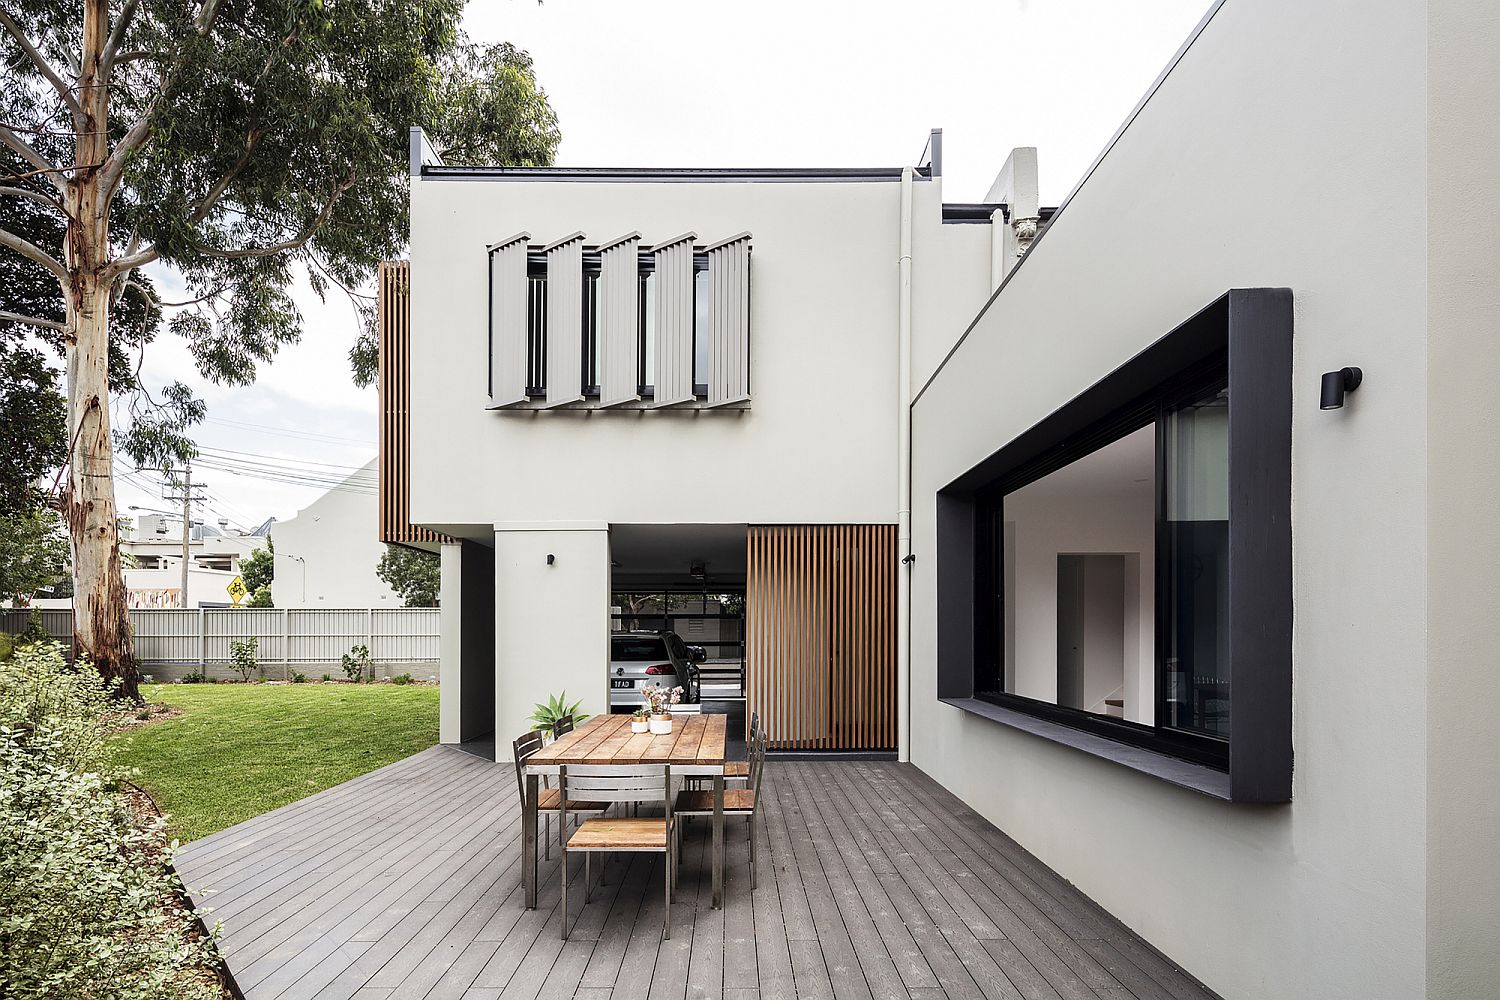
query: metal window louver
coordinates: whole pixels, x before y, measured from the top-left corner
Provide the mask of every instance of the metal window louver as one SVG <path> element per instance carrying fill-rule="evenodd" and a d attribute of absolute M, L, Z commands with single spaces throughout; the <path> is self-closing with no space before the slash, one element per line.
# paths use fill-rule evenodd
<path fill-rule="evenodd" d="M 689 232 L 653 247 L 655 278 L 655 362 L 653 406 L 660 407 L 690 402 L 695 399 L 693 385 L 694 321 L 694 243 L 698 234 Z"/>
<path fill-rule="evenodd" d="M 608 407 L 639 400 L 640 302 L 640 280 L 638 259 L 640 233 L 632 232 L 600 247 L 600 272 L 598 286 L 596 338 L 599 380 L 599 407 Z"/>
<path fill-rule="evenodd" d="M 749 399 L 749 294 L 750 235 L 747 231 L 707 247 L 711 308 L 707 402 L 711 406 L 739 403 Z"/>
<path fill-rule="evenodd" d="M 582 258 L 584 234 L 578 231 L 545 247 L 547 274 L 547 325 L 546 406 L 551 407 L 583 401 L 582 374 L 583 263 Z"/>
<path fill-rule="evenodd" d="M 527 369 L 528 291 L 527 282 L 527 245 L 531 234 L 522 232 L 489 248 L 489 282 L 490 304 L 489 329 L 489 400 L 492 407 L 508 406 L 526 401 Z"/>

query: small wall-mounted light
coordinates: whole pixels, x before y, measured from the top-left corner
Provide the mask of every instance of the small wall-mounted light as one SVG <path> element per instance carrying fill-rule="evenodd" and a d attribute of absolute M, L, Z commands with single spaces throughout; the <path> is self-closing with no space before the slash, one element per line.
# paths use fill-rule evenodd
<path fill-rule="evenodd" d="M 1320 408 L 1324 410 L 1343 408 L 1345 393 L 1355 391 L 1362 382 L 1362 370 L 1357 367 L 1346 367 L 1339 370 L 1323 374 L 1321 391 Z"/>
<path fill-rule="evenodd" d="M 547 565 L 552 567 L 555 563 L 555 554 L 549 553 L 546 558 Z"/>

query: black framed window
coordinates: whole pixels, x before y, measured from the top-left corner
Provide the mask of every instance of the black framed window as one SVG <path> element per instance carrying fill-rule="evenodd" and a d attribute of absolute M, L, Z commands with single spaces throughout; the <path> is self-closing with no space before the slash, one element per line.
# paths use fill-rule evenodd
<path fill-rule="evenodd" d="M 1234 801 L 1285 802 L 1291 793 L 1291 293 L 1284 289 L 1232 289 L 937 493 L 937 694 L 948 704 L 1194 790 Z"/>
<path fill-rule="evenodd" d="M 978 535 L 975 571 L 982 595 L 976 607 L 975 695 L 1145 748 L 1161 750 L 1212 766 L 1227 767 L 1228 678 L 1219 679 L 1227 613 L 1227 353 L 1220 352 L 1139 396 L 978 492 Z"/>

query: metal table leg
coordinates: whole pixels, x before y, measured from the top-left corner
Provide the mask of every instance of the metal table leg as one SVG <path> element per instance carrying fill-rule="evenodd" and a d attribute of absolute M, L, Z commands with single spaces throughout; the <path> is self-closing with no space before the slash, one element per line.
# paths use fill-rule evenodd
<path fill-rule="evenodd" d="M 522 866 L 526 908 L 534 910 L 537 906 L 537 884 L 538 880 L 537 853 L 539 780 L 536 774 L 528 773 L 526 780 L 526 799 L 523 805 L 523 845 Z"/>
<path fill-rule="evenodd" d="M 712 841 L 712 872 L 713 908 L 720 909 L 723 905 L 724 831 L 724 796 L 725 780 L 722 772 L 715 775 L 713 780 L 714 802 Z"/>

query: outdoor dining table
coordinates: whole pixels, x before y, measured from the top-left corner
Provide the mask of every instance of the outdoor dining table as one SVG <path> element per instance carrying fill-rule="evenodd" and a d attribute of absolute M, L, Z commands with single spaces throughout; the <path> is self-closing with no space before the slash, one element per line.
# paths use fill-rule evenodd
<path fill-rule="evenodd" d="M 523 875 L 527 908 L 536 909 L 538 890 L 538 800 L 541 775 L 557 775 L 561 766 L 581 764 L 631 766 L 666 763 L 674 777 L 711 777 L 713 786 L 712 855 L 712 891 L 714 908 L 722 907 L 724 840 L 724 784 L 727 716 L 719 712 L 676 716 L 671 734 L 632 734 L 629 715 L 597 715 L 532 755 L 525 763 L 526 797 L 523 813 Z"/>

